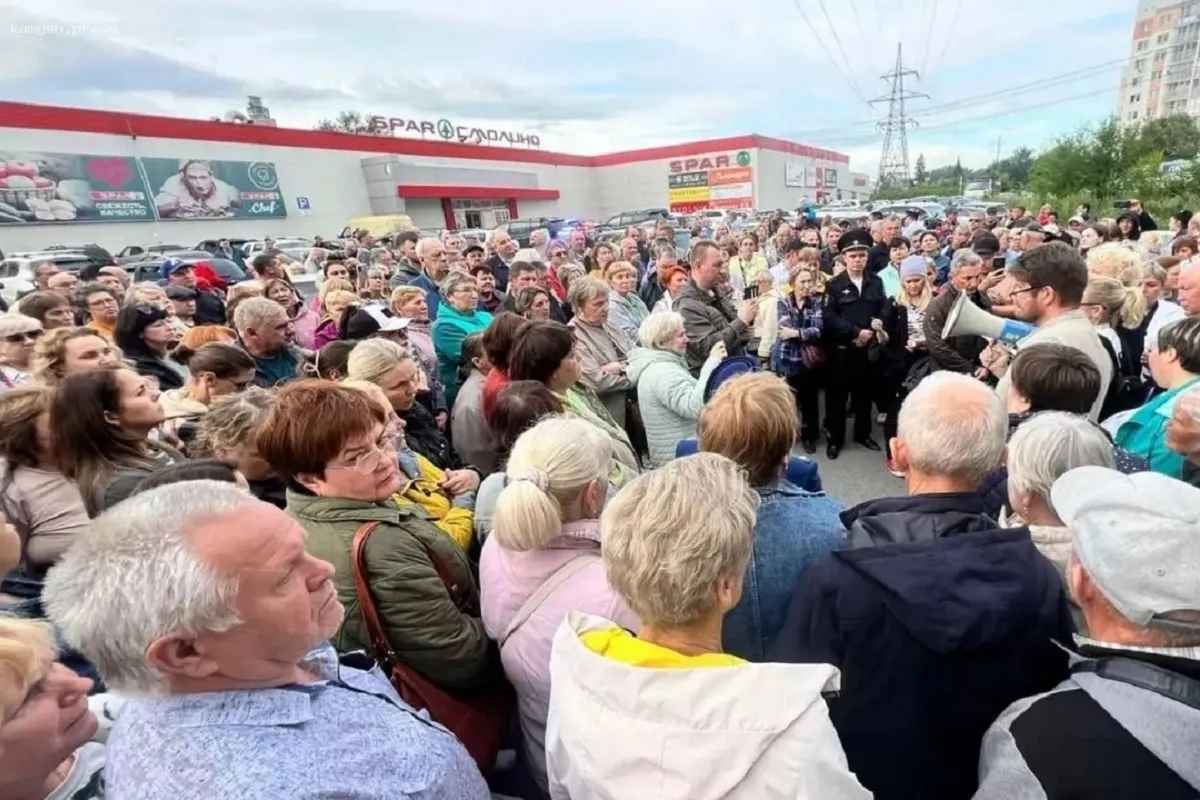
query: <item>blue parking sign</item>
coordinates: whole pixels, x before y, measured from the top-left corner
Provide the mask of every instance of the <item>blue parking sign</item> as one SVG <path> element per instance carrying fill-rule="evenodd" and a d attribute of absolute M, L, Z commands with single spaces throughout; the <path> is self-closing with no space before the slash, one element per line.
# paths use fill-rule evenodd
<path fill-rule="evenodd" d="M 303 196 L 298 196 L 296 199 L 297 208 L 302 211 L 306 211 L 311 210 L 310 198 Z"/>

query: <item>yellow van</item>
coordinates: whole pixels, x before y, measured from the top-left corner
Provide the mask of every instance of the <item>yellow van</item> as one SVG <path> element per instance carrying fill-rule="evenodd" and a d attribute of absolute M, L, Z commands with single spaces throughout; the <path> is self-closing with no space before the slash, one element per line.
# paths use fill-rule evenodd
<path fill-rule="evenodd" d="M 371 216 L 351 219 L 341 233 L 340 238 L 345 239 L 352 238 L 355 231 L 365 230 L 377 239 L 394 234 L 401 231 L 415 229 L 413 222 L 409 216 L 404 214 L 393 214 L 389 215 Z"/>

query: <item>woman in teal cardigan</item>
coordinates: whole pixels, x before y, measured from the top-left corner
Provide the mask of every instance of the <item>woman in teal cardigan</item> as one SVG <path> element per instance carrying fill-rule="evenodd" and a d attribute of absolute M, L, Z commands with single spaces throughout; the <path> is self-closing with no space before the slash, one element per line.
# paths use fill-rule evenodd
<path fill-rule="evenodd" d="M 438 362 L 439 372 L 443 382 L 448 406 L 452 408 L 458 388 L 457 373 L 462 351 L 462 344 L 466 337 L 487 328 L 492 319 L 492 314 L 477 308 L 478 295 L 474 277 L 455 271 L 445 277 L 438 288 L 441 299 L 436 319 L 432 326 L 431 336 Z"/>
<path fill-rule="evenodd" d="M 1166 430 L 1172 416 L 1175 401 L 1183 391 L 1200 381 L 1200 317 L 1189 317 L 1166 326 L 1159 333 L 1157 346 L 1149 349 L 1148 358 L 1152 379 L 1165 391 L 1137 409 L 1130 418 L 1119 427 L 1115 439 L 1117 445 L 1148 459 L 1151 470 L 1177 479 L 1182 478 L 1182 471 L 1186 458 L 1168 448 L 1166 441 Z"/>

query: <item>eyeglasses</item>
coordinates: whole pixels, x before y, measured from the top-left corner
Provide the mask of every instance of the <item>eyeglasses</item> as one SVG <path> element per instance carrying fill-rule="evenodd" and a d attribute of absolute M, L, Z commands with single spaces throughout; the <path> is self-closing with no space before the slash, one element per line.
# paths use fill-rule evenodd
<path fill-rule="evenodd" d="M 1019 289 L 1015 289 L 1010 292 L 1010 297 L 1014 297 L 1020 294 L 1032 292 L 1035 292 L 1044 287 L 1038 287 L 1030 286 L 1023 288 Z"/>
<path fill-rule="evenodd" d="M 5 342 L 12 344 L 17 344 L 26 341 L 35 341 L 42 336 L 44 330 L 36 330 L 19 333 L 10 334 L 5 337 Z"/>
<path fill-rule="evenodd" d="M 369 474 L 377 468 L 382 459 L 394 457 L 397 448 L 398 434 L 390 432 L 386 432 L 376 441 L 373 449 L 356 457 L 352 465 L 333 465 L 329 468 L 338 469 L 352 469 L 362 474 Z"/>

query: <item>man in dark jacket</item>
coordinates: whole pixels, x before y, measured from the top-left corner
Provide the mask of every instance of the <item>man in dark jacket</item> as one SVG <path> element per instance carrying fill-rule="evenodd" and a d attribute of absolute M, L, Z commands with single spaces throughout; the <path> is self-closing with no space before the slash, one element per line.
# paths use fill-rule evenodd
<path fill-rule="evenodd" d="M 164 287 L 176 286 L 193 290 L 196 294 L 196 310 L 193 321 L 198 325 L 215 324 L 226 324 L 226 310 L 224 300 L 219 293 L 211 290 L 201 291 L 197 285 L 193 266 L 175 258 L 166 258 L 159 268 L 160 282 Z"/>
<path fill-rule="evenodd" d="M 982 745 L 978 799 L 1041 798 L 1086 798 L 1096 800 L 1131 798 L 1194 798 L 1200 795 L 1200 677 L 1200 587 L 1194 568 L 1200 561 L 1200 539 L 1195 532 L 1200 513 L 1200 490 L 1152 471 L 1128 475 L 1089 465 L 1069 471 L 1055 482 L 1050 497 L 1057 514 L 1072 532 L 1074 555 L 1066 578 L 1087 622 L 1088 638 L 1076 637 L 1079 658 L 1073 658 L 1068 679 L 1047 693 L 1014 703 L 988 730 Z"/>
<path fill-rule="evenodd" d="M 496 281 L 496 289 L 502 293 L 508 293 L 508 286 L 511 264 L 517 250 L 517 244 L 506 231 L 498 229 L 491 234 L 490 243 L 494 253 L 486 262 L 491 269 Z"/>
<path fill-rule="evenodd" d="M 846 266 L 846 271 L 829 280 L 825 290 L 824 331 L 828 344 L 831 372 L 826 394 L 827 457 L 837 459 L 845 438 L 847 394 L 851 398 L 854 414 L 854 441 L 873 451 L 881 451 L 880 445 L 871 438 L 872 419 L 871 410 L 872 402 L 880 397 L 880 407 L 886 407 L 881 391 L 883 368 L 871 358 L 873 347 L 877 357 L 888 301 L 882 280 L 867 268 L 870 234 L 860 229 L 854 229 L 841 236 L 838 246 Z"/>
<path fill-rule="evenodd" d="M 842 669 L 841 693 L 827 702 L 852 770 L 878 800 L 967 800 L 975 790 L 979 748 L 985 730 L 1002 710 L 1017 699 L 1051 689 L 1067 675 L 1066 654 L 1055 642 L 1069 642 L 1073 629 L 1068 601 L 1059 572 L 1037 550 L 1027 528 L 1001 529 L 983 512 L 978 485 L 1003 456 L 1007 420 L 998 398 L 984 384 L 955 373 L 934 373 L 919 384 L 903 403 L 893 457 L 906 474 L 909 496 L 868 501 L 841 515 L 849 534 L 848 548 L 816 559 L 801 573 L 786 622 L 767 660 L 794 663 L 830 663 Z"/>
<path fill-rule="evenodd" d="M 942 332 L 951 310 L 962 292 L 968 292 L 972 302 L 986 311 L 989 307 L 985 295 L 978 290 L 984 269 L 984 263 L 980 255 L 970 250 L 963 249 L 956 252 L 951 261 L 946 290 L 929 303 L 923 325 L 929 356 L 934 370 L 943 370 L 986 377 L 986 370 L 979 364 L 979 358 L 987 343 L 983 337 L 974 335 L 962 335 L 943 339 Z"/>
<path fill-rule="evenodd" d="M 720 251 L 714 243 L 706 240 L 696 243 L 692 248 L 690 258 L 692 270 L 689 282 L 674 301 L 673 310 L 682 316 L 688 339 L 686 358 L 687 364 L 693 375 L 697 377 L 704 362 L 717 342 L 724 342 L 729 356 L 742 355 L 752 334 L 759 299 L 747 300 L 736 311 L 732 302 L 718 291 L 718 285 L 728 281 L 728 269 L 722 262 Z"/>
<path fill-rule="evenodd" d="M 875 275 L 890 263 L 891 241 L 901 236 L 902 230 L 900 220 L 894 217 L 888 217 L 880 221 L 878 232 L 878 237 L 870 248 L 866 269 L 869 274 Z"/>

